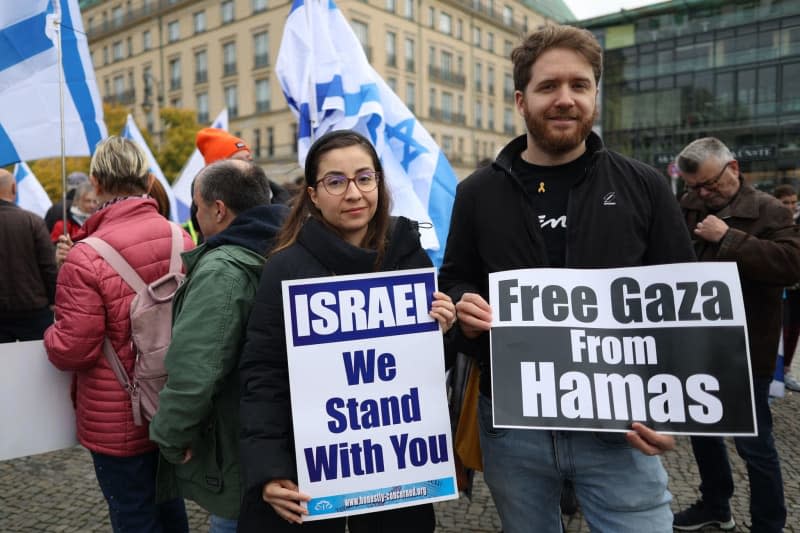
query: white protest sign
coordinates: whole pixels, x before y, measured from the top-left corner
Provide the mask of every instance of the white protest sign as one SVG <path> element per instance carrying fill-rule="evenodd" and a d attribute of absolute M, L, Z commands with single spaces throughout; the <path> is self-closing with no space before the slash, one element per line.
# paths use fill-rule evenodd
<path fill-rule="evenodd" d="M 745 314 L 736 263 L 689 263 L 612 269 L 532 269 L 492 273 L 488 284 L 494 320 L 490 334 L 494 424 L 499 427 L 609 431 L 625 431 L 637 420 L 663 433 L 703 435 L 756 435 L 752 379 Z"/>
<path fill-rule="evenodd" d="M 286 281 L 282 282 L 288 363 L 299 488 L 312 496 L 305 521 L 371 512 L 457 498 L 457 493 L 448 409 L 446 399 L 442 335 L 437 322 L 428 315 L 436 282 L 435 269 L 419 269 L 382 273 Z"/>
<path fill-rule="evenodd" d="M 71 447 L 77 444 L 74 408 L 70 399 L 70 386 L 72 373 L 58 371 L 48 360 L 41 340 L 0 344 L 0 362 L 4 370 L 0 375 L 0 429 L 0 461 Z"/>

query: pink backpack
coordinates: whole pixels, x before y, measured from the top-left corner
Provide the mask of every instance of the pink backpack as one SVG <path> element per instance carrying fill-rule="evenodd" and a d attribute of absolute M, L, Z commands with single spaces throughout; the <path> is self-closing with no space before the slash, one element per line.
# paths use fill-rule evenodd
<path fill-rule="evenodd" d="M 107 336 L 104 342 L 104 353 L 120 384 L 130 395 L 134 421 L 136 425 L 143 425 L 142 417 L 150 421 L 158 409 L 159 394 L 167 379 L 164 361 L 171 339 L 173 296 L 184 280 L 180 255 L 183 250 L 183 238 L 180 228 L 171 222 L 172 246 L 169 273 L 147 285 L 125 259 L 105 241 L 96 237 L 87 237 L 81 241 L 95 249 L 136 293 L 130 308 L 131 336 L 136 354 L 136 358 L 132 374 L 130 378 Z"/>

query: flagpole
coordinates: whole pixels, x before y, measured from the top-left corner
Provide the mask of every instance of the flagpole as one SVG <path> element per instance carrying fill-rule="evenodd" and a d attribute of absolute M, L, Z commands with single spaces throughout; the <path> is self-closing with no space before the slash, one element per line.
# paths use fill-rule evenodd
<path fill-rule="evenodd" d="M 314 76 L 312 74 L 309 78 L 309 118 L 311 123 L 310 134 L 310 140 L 312 144 L 316 138 L 316 130 L 318 126 L 317 103 L 316 85 Z M 313 28 L 313 14 L 310 8 L 312 3 L 321 1 L 319 0 L 304 0 L 307 2 L 305 11 L 308 30 L 310 35 L 314 35 Z M 313 55 L 314 57 L 313 39 L 309 42 L 310 52 L 310 57 L 307 65 L 314 65 Z"/>
<path fill-rule="evenodd" d="M 57 61 L 58 66 L 59 92 L 60 130 L 61 173 L 62 189 L 62 209 L 63 235 L 68 237 L 67 204 L 66 157 L 64 117 L 64 79 L 62 55 L 61 7 L 58 0 L 53 0 L 55 16 L 54 20 L 56 39 Z"/>

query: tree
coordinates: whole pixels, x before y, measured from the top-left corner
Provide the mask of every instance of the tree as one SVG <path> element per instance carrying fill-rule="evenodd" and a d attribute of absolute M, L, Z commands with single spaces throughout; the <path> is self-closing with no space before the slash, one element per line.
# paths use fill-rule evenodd
<path fill-rule="evenodd" d="M 201 128 L 196 119 L 196 112 L 192 110 L 173 108 L 162 108 L 160 115 L 164 127 L 161 146 L 156 157 L 165 176 L 172 183 L 182 169 L 195 147 L 195 138 L 197 131 Z"/>

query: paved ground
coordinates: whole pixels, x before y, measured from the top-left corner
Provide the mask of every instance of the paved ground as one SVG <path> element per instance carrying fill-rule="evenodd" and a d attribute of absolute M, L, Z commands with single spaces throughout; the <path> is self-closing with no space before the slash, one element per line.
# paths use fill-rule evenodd
<path fill-rule="evenodd" d="M 110 530 L 105 504 L 96 482 L 88 452 L 81 447 L 69 449 L 0 463 L 0 533 L 22 532 L 26 533 L 53 532 L 106 532 Z M 788 512 L 786 532 L 800 532 L 800 394 L 788 393 L 787 398 L 774 403 L 775 435 L 782 461 Z M 437 505 L 438 531 L 446 533 L 483 532 L 494 533 L 500 531 L 500 523 L 485 485 L 479 477 L 471 502 L 465 498 Z M 681 437 L 678 448 L 664 459 L 670 475 L 670 488 L 674 496 L 673 509 L 683 508 L 697 499 L 697 471 L 687 439 Z M 733 503 L 734 516 L 739 525 L 735 531 L 749 531 L 748 498 L 749 494 L 744 467 L 731 447 L 736 487 Z M 207 514 L 196 506 L 189 503 L 191 531 L 205 533 L 207 529 Z M 568 532 L 586 532 L 590 529 L 577 514 L 568 521 Z"/>

